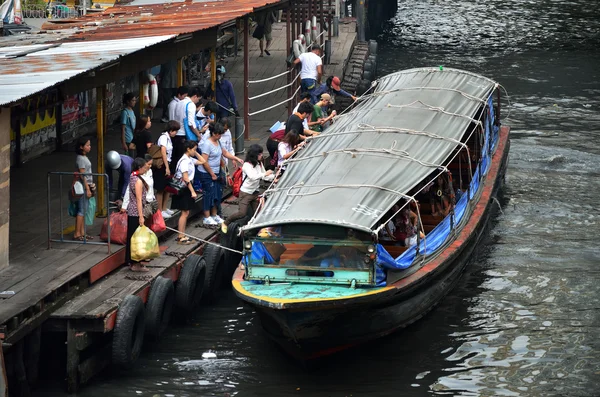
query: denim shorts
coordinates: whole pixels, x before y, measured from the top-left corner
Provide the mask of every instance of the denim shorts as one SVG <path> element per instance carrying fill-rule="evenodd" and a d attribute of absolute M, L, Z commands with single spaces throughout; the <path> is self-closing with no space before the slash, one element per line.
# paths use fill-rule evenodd
<path fill-rule="evenodd" d="M 201 172 L 197 172 L 200 176 L 200 181 L 202 185 L 203 200 L 203 211 L 210 211 L 215 205 L 218 195 L 217 190 L 219 181 L 213 181 L 209 173 Z"/>

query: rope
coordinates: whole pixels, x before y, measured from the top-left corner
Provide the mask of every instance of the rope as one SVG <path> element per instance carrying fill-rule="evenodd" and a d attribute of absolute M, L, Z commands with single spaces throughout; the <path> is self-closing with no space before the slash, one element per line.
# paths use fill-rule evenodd
<path fill-rule="evenodd" d="M 429 87 L 423 86 L 425 87 L 418 87 L 400 88 L 392 90 L 386 91 L 378 91 L 371 94 L 368 96 L 374 97 L 386 94 L 402 91 L 423 90 L 446 91 L 450 91 L 459 93 L 466 98 L 478 102 L 484 103 L 488 102 L 484 99 L 479 98 L 469 94 L 463 91 L 456 89 L 441 87 Z"/>
<path fill-rule="evenodd" d="M 295 79 L 290 83 L 286 85 L 272 90 L 255 96 L 253 97 L 249 97 L 248 100 L 252 100 L 257 99 L 266 95 L 271 94 L 280 90 L 291 86 L 295 83 L 295 80 L 298 80 L 300 75 L 298 75 L 296 79 Z"/>
<path fill-rule="evenodd" d="M 508 103 L 508 112 L 506 116 L 506 118 L 509 118 L 512 110 L 511 102 L 510 101 L 510 97 L 506 89 L 503 85 L 499 84 L 498 85 L 499 87 L 503 89 L 503 90 L 506 95 L 506 96 Z"/>
<path fill-rule="evenodd" d="M 254 115 L 259 114 L 272 109 L 292 100 L 293 100 L 296 95 L 300 89 L 302 87 L 298 87 L 296 91 L 292 94 L 292 97 L 288 98 L 283 101 L 269 107 L 255 112 L 249 113 L 248 114 L 249 117 Z"/>
<path fill-rule="evenodd" d="M 266 82 L 285 75 L 292 72 L 293 69 L 288 69 L 290 70 L 286 70 L 286 71 L 274 76 L 265 79 L 250 81 L 249 79 L 248 84 L 252 84 Z"/>
<path fill-rule="evenodd" d="M 284 164 L 285 163 L 289 163 L 298 162 L 315 158 L 320 157 L 324 155 L 340 153 L 349 154 L 361 153 L 372 154 L 384 153 L 401 157 L 406 158 L 412 161 L 416 162 L 425 167 L 436 168 L 440 168 L 447 169 L 444 165 L 425 162 L 410 156 L 407 152 L 399 150 L 395 150 L 394 148 L 396 141 L 394 143 L 391 149 L 380 149 L 372 148 L 360 149 L 362 148 L 351 149 L 347 148 L 343 149 L 337 149 L 326 152 L 320 154 L 285 160 Z"/>
<path fill-rule="evenodd" d="M 388 104 L 387 107 L 398 108 L 409 108 L 422 109 L 422 107 L 412 106 L 417 103 L 419 103 L 426 107 L 425 109 L 439 112 L 448 115 L 456 117 L 464 118 L 472 122 L 479 122 L 471 117 L 458 113 L 447 112 L 444 108 L 432 106 L 425 103 L 420 100 L 417 100 L 405 105 L 396 105 Z"/>
<path fill-rule="evenodd" d="M 219 247 L 225 250 L 244 255 L 243 254 L 243 252 L 226 247 L 223 246 L 213 242 L 199 238 L 195 236 L 185 233 L 179 231 L 170 227 L 166 226 L 166 229 L 183 235 L 192 239 L 196 240 Z"/>
<path fill-rule="evenodd" d="M 389 188 L 376 185 L 360 184 L 342 184 L 314 185 L 306 185 L 300 184 L 298 185 L 294 185 L 288 188 L 280 188 L 270 189 L 265 191 L 265 195 L 268 191 L 273 192 L 287 190 L 287 196 L 292 197 L 301 196 L 307 196 L 319 194 L 326 190 L 336 188 L 368 188 L 377 189 L 389 192 L 408 199 L 414 199 L 413 197 Z M 316 187 L 321 188 L 320 190 L 314 192 L 306 193 L 291 193 L 290 191 L 291 189 L 312 188 Z"/>

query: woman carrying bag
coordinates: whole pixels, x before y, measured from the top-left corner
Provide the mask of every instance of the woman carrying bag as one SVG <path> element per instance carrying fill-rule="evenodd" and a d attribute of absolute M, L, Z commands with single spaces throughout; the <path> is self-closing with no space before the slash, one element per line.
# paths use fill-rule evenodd
<path fill-rule="evenodd" d="M 144 226 L 145 222 L 144 217 L 144 206 L 147 202 L 147 196 L 148 186 L 141 176 L 147 172 L 151 167 L 152 161 L 147 161 L 142 158 L 136 158 L 132 166 L 132 172 L 128 186 L 129 190 L 129 201 L 126 210 L 128 216 L 127 227 L 127 240 L 125 256 L 125 263 L 130 266 L 130 270 L 138 272 L 146 272 L 150 270 L 142 263 L 138 262 L 132 262 L 131 257 L 131 238 L 139 226 Z"/>

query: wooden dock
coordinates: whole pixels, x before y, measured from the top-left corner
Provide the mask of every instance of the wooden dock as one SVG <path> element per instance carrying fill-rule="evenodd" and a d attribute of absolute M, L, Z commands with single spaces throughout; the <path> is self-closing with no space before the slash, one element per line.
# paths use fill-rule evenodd
<path fill-rule="evenodd" d="M 66 215 L 66 189 L 52 182 L 50 207 L 47 202 L 47 172 L 52 171 L 73 171 L 75 156 L 73 152 L 55 152 L 11 170 L 10 266 L 0 272 L 0 335 L 5 355 L 13 364 L 9 370 L 9 379 L 21 379 L 10 386 L 25 391 L 29 384 L 35 384 L 42 332 L 64 333 L 67 341 L 67 389 L 72 393 L 111 361 L 112 336 L 118 323 L 119 307 L 127 297 L 136 296 L 146 305 L 156 282 L 164 278 L 177 282 L 190 255 L 204 254 L 202 242 L 186 246 L 176 245 L 173 234 L 165 233 L 160 242 L 163 255 L 150 263 L 148 273 L 134 273 L 121 266 L 124 261 L 124 248 L 113 243 L 110 250 L 104 245 L 55 243 L 48 249 L 48 218 L 52 229 L 52 238 L 74 220 Z M 276 23 L 273 28 L 273 43 L 270 57 L 259 58 L 258 41 L 250 39 L 250 80 L 261 80 L 286 71 L 285 23 Z M 324 67 L 324 79 L 330 75 L 342 75 L 356 39 L 355 23 L 350 20 L 340 24 L 340 36 L 333 39 L 331 63 Z M 288 107 L 295 105 L 295 100 L 250 118 L 250 137 L 245 146 L 254 143 L 264 144 L 269 135 L 268 129 L 277 121 L 287 121 Z M 211 299 L 215 297 L 219 276 L 208 270 L 207 261 L 219 263 L 219 268 L 228 266 L 223 250 L 210 248 L 210 258 L 204 258 L 203 290 Z M 227 69 L 227 77 L 233 82 L 241 113 L 243 109 L 243 58 L 227 57 L 222 63 Z M 287 89 L 251 102 L 251 113 L 287 99 Z M 188 219 L 188 233 L 204 240 L 218 240 L 216 230 L 194 227 L 198 220 Z M 265 83 L 251 85 L 250 97 L 287 84 L 287 78 L 283 76 Z M 114 130 L 105 137 L 105 150 L 119 148 L 119 134 Z M 103 219 L 98 219 L 87 231 L 97 241 Z M 238 210 L 235 205 L 223 204 L 224 215 L 228 215 Z M 95 165 L 95 138 L 91 138 L 92 148 L 90 159 Z M 153 135 L 157 137 L 163 125 L 157 122 L 153 126 Z M 177 216 L 166 223 L 176 228 Z M 61 212 L 65 223 L 60 224 Z"/>

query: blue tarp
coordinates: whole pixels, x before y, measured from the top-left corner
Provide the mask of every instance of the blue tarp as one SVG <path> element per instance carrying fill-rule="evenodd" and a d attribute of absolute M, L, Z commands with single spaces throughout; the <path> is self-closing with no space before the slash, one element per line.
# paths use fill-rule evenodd
<path fill-rule="evenodd" d="M 274 260 L 262 242 L 252 242 L 252 248 L 248 259 L 248 254 L 244 255 L 243 260 L 244 265 L 248 265 L 248 261 L 252 264 L 267 264 L 274 263 Z"/>
<path fill-rule="evenodd" d="M 494 114 L 492 95 L 487 100 L 488 106 L 488 116 L 484 125 L 485 135 L 485 139 L 482 150 L 482 160 L 476 169 L 470 184 L 469 194 L 463 194 L 456 204 L 454 212 L 454 224 L 455 226 L 461 222 L 466 212 L 469 202 L 473 198 L 480 188 L 480 181 L 488 172 L 491 165 L 491 160 L 490 156 L 492 149 L 498 144 L 498 137 L 499 127 L 493 124 Z M 398 258 L 394 259 L 381 245 L 377 245 L 377 252 L 378 256 L 377 263 L 377 269 L 403 270 L 411 266 L 416 256 L 416 245 L 411 247 L 401 254 Z M 421 240 L 419 247 L 419 253 L 422 255 L 431 254 L 444 244 L 451 232 L 451 220 L 449 215 L 428 234 L 426 238 Z M 377 278 L 378 286 L 381 279 Z"/>

